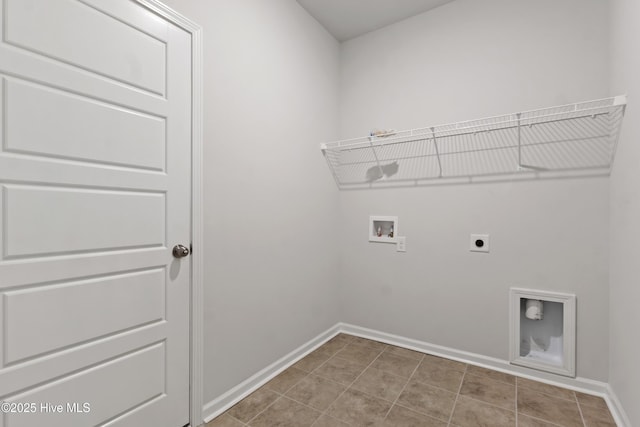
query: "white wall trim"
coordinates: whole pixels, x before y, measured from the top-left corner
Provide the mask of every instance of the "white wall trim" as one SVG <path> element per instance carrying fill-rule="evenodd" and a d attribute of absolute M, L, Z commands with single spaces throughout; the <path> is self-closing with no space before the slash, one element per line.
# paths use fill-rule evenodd
<path fill-rule="evenodd" d="M 211 420 L 225 411 L 318 347 L 339 333 L 344 333 L 374 340 L 401 347 L 474 365 L 553 385 L 562 387 L 604 398 L 615 420 L 619 427 L 632 427 L 619 401 L 609 384 L 602 382 L 579 377 L 571 378 L 513 365 L 504 360 L 433 344 L 375 330 L 344 323 L 339 323 L 303 345 L 204 406 L 203 411 L 207 422 Z"/>
<path fill-rule="evenodd" d="M 340 324 L 337 324 L 330 328 L 265 368 L 231 389 L 222 395 L 205 405 L 202 410 L 205 422 L 208 422 L 222 413 L 253 392 L 265 384 L 280 373 L 335 336 L 340 332 Z"/>
<path fill-rule="evenodd" d="M 633 427 L 630 420 L 619 399 L 610 384 L 607 384 L 607 394 L 605 398 L 611 412 L 618 427 Z"/>
<path fill-rule="evenodd" d="M 203 59 L 202 31 L 200 27 L 192 33 L 192 62 L 193 66 L 192 85 L 192 236 L 192 254 L 191 318 L 191 414 L 190 418 L 192 426 L 198 426 L 203 423 L 202 409 L 204 389 L 204 369 L 203 365 L 204 355 L 204 283 L 203 279 L 204 247 L 203 237 L 204 233 L 203 224 L 203 167 L 202 163 L 203 139 Z"/>
<path fill-rule="evenodd" d="M 397 346 L 474 365 L 479 366 L 514 375 L 582 392 L 604 396 L 608 390 L 606 383 L 578 377 L 570 378 L 518 366 L 512 365 L 506 360 L 495 358 L 420 341 L 396 335 L 386 333 L 353 325 L 341 323 L 340 331 L 349 334 L 378 341 Z"/>
<path fill-rule="evenodd" d="M 520 377 L 570 389 L 604 398 L 615 420 L 619 427 L 632 427 L 618 399 L 609 384 L 581 377 L 571 378 L 513 365 L 506 360 L 499 359 L 415 340 L 408 338 L 348 324 L 341 323 L 338 331 L 361 337 L 371 339 L 421 352 L 491 369 Z"/>
<path fill-rule="evenodd" d="M 191 35 L 192 82 L 191 94 L 192 98 L 191 149 L 191 183 L 192 187 L 191 210 L 191 282 L 190 315 L 191 319 L 190 348 L 190 426 L 197 427 L 203 424 L 203 417 L 202 410 L 204 389 L 203 385 L 204 371 L 203 367 L 204 323 L 203 292 L 204 292 L 202 271 L 203 261 L 203 185 L 202 162 L 203 140 L 203 65 L 202 27 L 157 0 L 135 0 L 139 3 L 163 18 L 181 28 Z"/>

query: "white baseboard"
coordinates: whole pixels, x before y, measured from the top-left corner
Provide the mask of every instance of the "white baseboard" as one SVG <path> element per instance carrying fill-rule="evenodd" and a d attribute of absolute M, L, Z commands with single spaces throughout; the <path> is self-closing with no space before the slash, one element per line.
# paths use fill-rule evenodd
<path fill-rule="evenodd" d="M 304 344 L 270 365 L 263 369 L 217 398 L 203 406 L 203 416 L 205 423 L 210 421 L 262 386 L 283 371 L 339 333 L 339 324 L 337 324 Z"/>
<path fill-rule="evenodd" d="M 219 397 L 204 406 L 203 413 L 206 423 L 219 415 L 315 349 L 339 333 L 344 333 L 374 340 L 401 347 L 474 365 L 483 367 L 525 378 L 550 384 L 601 397 L 605 399 L 614 418 L 619 427 L 632 427 L 616 395 L 607 383 L 578 377 L 572 378 L 557 375 L 522 367 L 511 365 L 508 361 L 437 345 L 375 330 L 344 323 L 339 323 L 327 330 Z"/>
<path fill-rule="evenodd" d="M 343 323 L 340 327 L 340 331 L 349 334 L 371 339 L 421 352 L 491 369 L 530 379 L 587 393 L 603 396 L 607 393 L 607 383 L 581 378 L 570 378 L 528 368 L 512 365 L 506 360 L 499 359 L 415 340 L 400 336 Z"/>
<path fill-rule="evenodd" d="M 616 423 L 620 427 L 631 427 L 632 425 L 621 403 L 616 394 L 610 385 L 608 383 L 607 388 L 607 395 L 605 398 Z"/>
<path fill-rule="evenodd" d="M 339 328 L 340 332 L 375 340 L 421 352 L 487 368 L 525 378 L 601 397 L 605 399 L 618 427 L 632 427 L 616 395 L 607 383 L 579 377 L 571 378 L 557 375 L 522 367 L 511 365 L 508 361 L 428 343 L 400 336 L 348 324 L 340 323 Z"/>

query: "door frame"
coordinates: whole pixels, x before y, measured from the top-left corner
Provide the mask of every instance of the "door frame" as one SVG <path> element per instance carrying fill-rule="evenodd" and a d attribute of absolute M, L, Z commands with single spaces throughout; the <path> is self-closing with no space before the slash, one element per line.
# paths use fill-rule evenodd
<path fill-rule="evenodd" d="M 191 103 L 192 110 L 191 121 L 191 248 L 190 325 L 190 411 L 189 418 L 191 427 L 197 427 L 203 424 L 203 348 L 204 340 L 203 329 L 204 325 L 203 308 L 203 278 L 202 274 L 203 258 L 203 177 L 202 170 L 203 132 L 203 64 L 202 27 L 157 0 L 133 0 L 191 35 L 191 56 L 192 78 Z"/>

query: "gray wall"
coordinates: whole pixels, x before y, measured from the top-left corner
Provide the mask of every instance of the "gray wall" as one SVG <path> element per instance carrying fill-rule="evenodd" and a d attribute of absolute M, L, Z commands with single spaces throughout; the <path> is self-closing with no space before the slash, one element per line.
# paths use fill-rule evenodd
<path fill-rule="evenodd" d="M 338 322 L 336 254 L 335 247 L 338 193 L 318 148 L 319 141 L 336 138 L 339 44 L 293 0 L 165 0 L 169 6 L 203 26 L 204 35 L 204 130 L 205 302 L 205 403 L 210 401 Z"/>
<path fill-rule="evenodd" d="M 598 178 L 434 186 L 396 190 L 349 191 L 340 193 L 343 321 L 454 348 L 503 359 L 508 359 L 508 288 L 514 286 L 576 293 L 578 299 L 577 376 L 606 381 L 608 377 L 608 179 Z M 608 4 L 599 0 L 544 0 L 533 2 L 506 0 L 458 0 L 434 10 L 342 44 L 340 137 L 364 136 L 373 128 L 407 129 L 609 96 L 608 65 Z M 397 253 L 393 245 L 367 242 L 368 218 L 370 214 L 399 216 L 399 235 L 407 235 L 407 253 Z M 468 252 L 470 233 L 490 233 L 491 254 Z"/>
<path fill-rule="evenodd" d="M 640 3 L 636 0 L 617 0 L 612 2 L 611 26 L 612 32 L 612 88 L 613 92 L 628 93 L 629 101 L 613 171 L 611 177 L 611 231 L 610 236 L 611 260 L 610 285 L 611 289 L 610 304 L 611 321 L 610 336 L 610 384 L 622 403 L 633 426 L 640 425 L 640 368 L 638 364 L 640 347 L 638 327 L 640 323 L 640 261 L 640 89 L 640 57 L 638 53 L 638 41 L 640 37 Z"/>
<path fill-rule="evenodd" d="M 459 349 L 507 359 L 508 287 L 517 286 L 574 292 L 578 295 L 578 375 L 593 379 L 611 382 L 636 424 L 640 416 L 633 404 L 639 400 L 639 371 L 633 362 L 640 349 L 631 338 L 640 319 L 633 309 L 638 296 L 638 214 L 640 210 L 637 170 L 640 149 L 633 144 L 640 135 L 633 103 L 640 72 L 633 42 L 639 39 L 638 3 L 633 0 L 615 0 L 609 28 L 609 3 L 598 0 L 483 1 L 459 0 L 430 12 L 348 42 L 341 47 L 292 0 L 164 0 L 170 6 L 204 26 L 205 39 L 205 327 L 205 402 L 213 399 L 340 320 Z M 364 135 L 374 128 L 413 128 L 613 95 L 627 91 L 632 97 L 612 181 L 602 178 L 474 184 L 338 193 L 318 149 L 318 141 Z M 367 219 L 370 214 L 399 215 L 401 234 L 407 236 L 408 253 L 398 254 L 392 245 L 367 243 Z M 491 233 L 491 254 L 468 253 L 469 233 Z M 612 46 L 614 70 L 611 80 L 609 64 Z M 611 283 L 611 310 L 609 304 L 608 279 Z M 609 243 L 612 254 L 609 274 Z"/>

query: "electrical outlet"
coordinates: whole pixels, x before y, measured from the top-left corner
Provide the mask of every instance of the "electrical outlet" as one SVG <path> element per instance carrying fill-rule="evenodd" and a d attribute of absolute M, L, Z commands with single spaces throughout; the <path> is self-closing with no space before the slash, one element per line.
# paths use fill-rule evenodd
<path fill-rule="evenodd" d="M 475 252 L 482 252 L 489 253 L 489 234 L 471 234 L 470 239 L 470 251 Z"/>
<path fill-rule="evenodd" d="M 397 252 L 406 252 L 406 236 L 397 236 L 396 240 L 397 248 Z"/>

